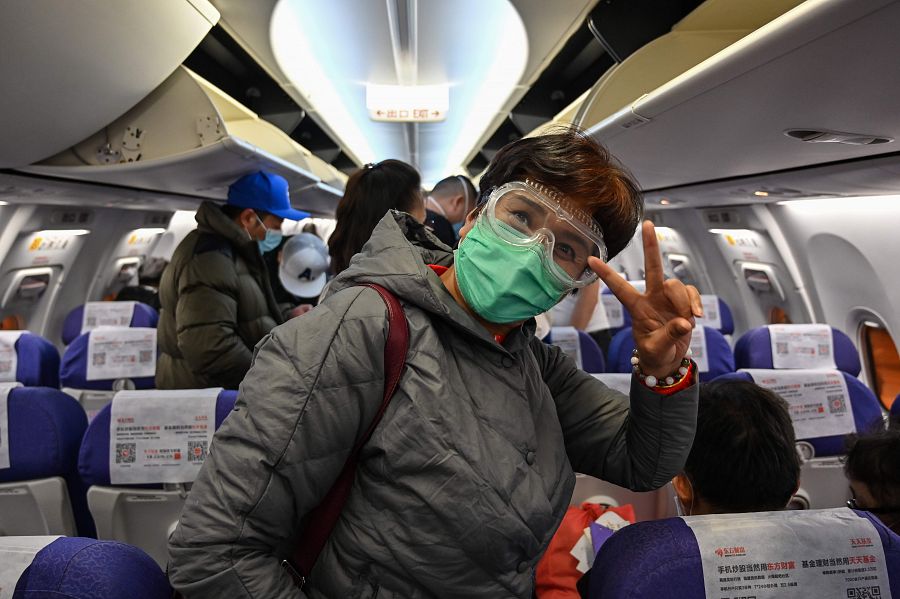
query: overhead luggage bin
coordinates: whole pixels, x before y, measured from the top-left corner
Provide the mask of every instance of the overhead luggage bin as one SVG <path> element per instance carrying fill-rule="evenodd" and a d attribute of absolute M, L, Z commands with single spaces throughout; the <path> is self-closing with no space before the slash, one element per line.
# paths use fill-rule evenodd
<path fill-rule="evenodd" d="M 5 84 L 0 99 L 0 168 L 20 167 L 47 158 L 82 140 L 129 110 L 166 79 L 201 41 L 219 18 L 219 12 L 206 0 L 173 0 L 166 2 L 120 2 L 116 0 L 99 0 L 92 2 L 4 2 L 0 28 L 3 50 L 0 54 L 0 77 Z M 102 68 L 85 68 L 92 64 L 101 64 Z"/>
<path fill-rule="evenodd" d="M 856 145 L 849 143 L 809 143 L 787 132 L 798 129 L 812 129 L 892 139 L 900 135 L 900 114 L 896 113 L 893 91 L 900 89 L 900 74 L 894 65 L 898 49 L 895 32 L 900 20 L 900 5 L 891 1 L 809 0 L 750 33 L 695 66 L 597 122 L 585 121 L 590 133 L 632 170 L 645 190 L 655 190 L 701 182 L 867 157 L 897 150 L 889 143 Z"/>
<path fill-rule="evenodd" d="M 583 104 L 575 122 L 589 126 L 597 123 L 691 68 L 801 3 L 803 0 L 769 0 L 765 2 L 747 2 L 743 0 L 707 0 L 671 28 L 670 32 L 650 42 L 607 71 L 592 88 Z"/>
<path fill-rule="evenodd" d="M 342 192 L 336 186 L 343 187 L 342 175 L 291 139 L 284 133 L 201 78 L 182 66 L 146 98 L 120 118 L 78 144 L 38 164 L 19 169 L 32 174 L 196 197 L 200 199 L 225 199 L 229 184 L 241 176 L 257 170 L 269 170 L 288 179 L 294 206 L 316 214 L 331 215 Z M 328 177 L 325 183 L 317 171 Z"/>

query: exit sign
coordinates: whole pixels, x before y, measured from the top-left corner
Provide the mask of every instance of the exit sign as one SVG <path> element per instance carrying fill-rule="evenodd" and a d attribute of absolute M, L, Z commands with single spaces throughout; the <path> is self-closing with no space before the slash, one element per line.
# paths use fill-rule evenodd
<path fill-rule="evenodd" d="M 375 121 L 390 122 L 437 122 L 445 120 L 449 105 L 449 87 L 445 85 L 412 86 L 379 85 L 369 84 L 367 88 L 367 107 L 370 118 Z"/>

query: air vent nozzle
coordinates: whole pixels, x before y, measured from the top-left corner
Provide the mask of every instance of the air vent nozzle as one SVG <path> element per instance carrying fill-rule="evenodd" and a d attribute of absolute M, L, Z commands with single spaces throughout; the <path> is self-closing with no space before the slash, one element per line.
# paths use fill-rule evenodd
<path fill-rule="evenodd" d="M 893 138 L 866 134 L 839 132 L 823 130 L 807 129 L 790 129 L 783 132 L 787 136 L 804 142 L 813 143 L 839 143 L 849 145 L 873 145 L 893 142 Z"/>

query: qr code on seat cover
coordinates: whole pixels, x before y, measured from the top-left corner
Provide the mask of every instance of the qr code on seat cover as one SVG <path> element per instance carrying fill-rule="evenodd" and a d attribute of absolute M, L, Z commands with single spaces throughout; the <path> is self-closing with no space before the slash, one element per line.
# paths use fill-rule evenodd
<path fill-rule="evenodd" d="M 116 443 L 116 464 L 131 464 L 136 462 L 136 443 Z"/>
<path fill-rule="evenodd" d="M 871 586 L 869 587 L 859 587 L 847 589 L 847 599 L 879 599 L 883 596 L 880 591 L 880 586 Z"/>
<path fill-rule="evenodd" d="M 202 463 L 204 461 L 207 454 L 208 446 L 208 441 L 204 440 L 200 441 L 188 441 L 188 447 L 187 458 L 188 462 Z"/>

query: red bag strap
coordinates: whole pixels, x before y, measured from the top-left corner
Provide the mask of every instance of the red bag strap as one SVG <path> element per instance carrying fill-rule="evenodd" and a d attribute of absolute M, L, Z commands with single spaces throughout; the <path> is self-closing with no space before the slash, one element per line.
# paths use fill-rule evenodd
<path fill-rule="evenodd" d="M 399 301 L 390 291 L 377 284 L 363 284 L 379 293 L 387 308 L 389 326 L 384 352 L 384 390 L 381 406 L 363 436 L 359 438 L 334 484 L 320 504 L 310 512 L 307 526 L 300 537 L 291 559 L 282 563 L 298 584 L 302 586 L 331 534 L 350 493 L 362 447 L 367 443 L 383 416 L 398 385 L 405 365 L 405 360 L 409 344 L 409 331 L 404 311 Z"/>

